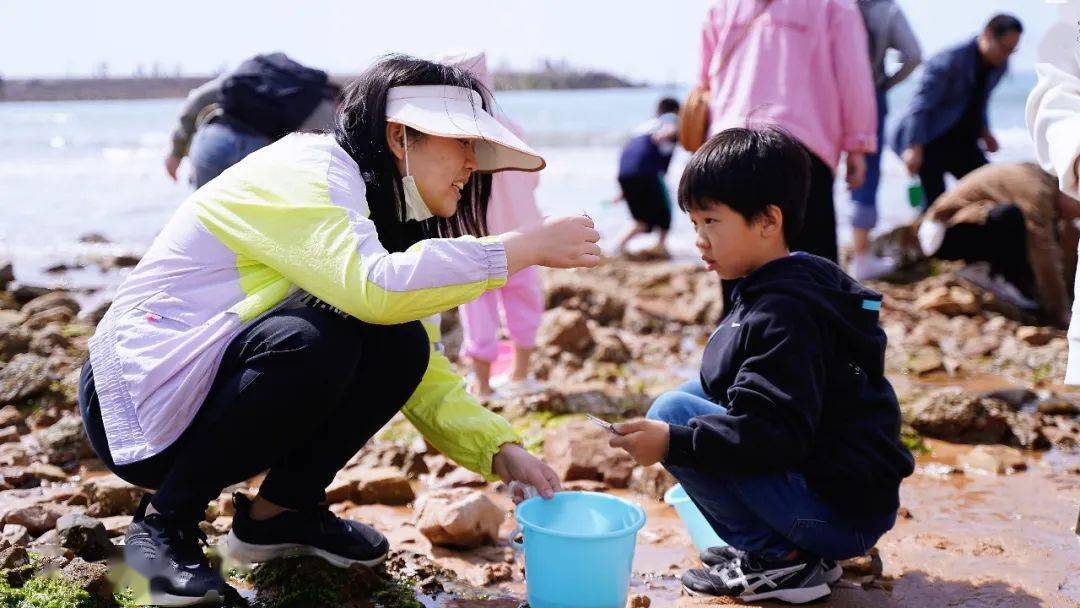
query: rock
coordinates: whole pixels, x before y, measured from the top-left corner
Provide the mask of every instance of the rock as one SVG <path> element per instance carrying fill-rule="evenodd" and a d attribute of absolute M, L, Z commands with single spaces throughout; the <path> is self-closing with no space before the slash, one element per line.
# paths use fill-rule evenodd
<path fill-rule="evenodd" d="M 1016 338 L 1031 346 L 1044 346 L 1057 336 L 1057 332 L 1049 328 L 1033 326 L 1022 326 L 1016 332 Z"/>
<path fill-rule="evenodd" d="M 462 467 L 458 467 L 440 479 L 433 477 L 431 485 L 434 488 L 463 488 L 470 487 L 477 488 L 486 487 L 488 483 L 483 476 Z"/>
<path fill-rule="evenodd" d="M 619 488 L 628 486 L 635 463 L 626 451 L 608 446 L 611 435 L 605 430 L 587 421 L 574 421 L 548 431 L 544 447 L 545 460 L 565 482 L 578 479 L 601 480 L 613 487 Z"/>
<path fill-rule="evenodd" d="M 22 307 L 21 312 L 25 317 L 29 318 L 41 312 L 57 308 L 68 310 L 71 318 L 76 317 L 80 310 L 80 306 L 76 301 L 68 292 L 62 291 L 55 291 L 35 298 L 27 303 Z"/>
<path fill-rule="evenodd" d="M 944 364 L 944 360 L 940 350 L 934 347 L 925 347 L 919 349 L 912 355 L 907 364 L 907 369 L 912 373 L 918 375 L 922 375 L 942 369 Z"/>
<path fill-rule="evenodd" d="M 345 477 L 355 479 L 356 484 L 352 499 L 359 504 L 405 505 L 415 499 L 415 494 L 409 481 L 401 471 L 395 468 L 387 467 L 380 467 L 371 469 L 362 468 L 354 469 L 345 472 Z"/>
<path fill-rule="evenodd" d="M 125 515 L 118 516 L 104 517 L 101 521 L 110 537 L 115 537 L 125 535 L 133 517 Z"/>
<path fill-rule="evenodd" d="M 977 298 L 969 291 L 960 287 L 953 287 L 939 286 L 930 289 L 916 300 L 915 307 L 921 311 L 932 311 L 939 312 L 948 316 L 954 316 L 963 314 L 970 315 L 979 312 L 979 304 Z"/>
<path fill-rule="evenodd" d="M 14 403 L 36 395 L 47 389 L 50 383 L 46 360 L 39 356 L 31 354 L 20 354 L 13 357 L 7 365 L 0 369 L 0 403 Z"/>
<path fill-rule="evenodd" d="M 73 513 L 62 516 L 57 522 L 56 529 L 60 545 L 73 551 L 77 555 L 90 560 L 104 559 L 113 549 L 107 530 L 101 521 L 82 514 Z"/>
<path fill-rule="evenodd" d="M 2 536 L 0 536 L 0 546 L 6 544 L 10 546 L 26 546 L 31 540 L 29 531 L 25 526 L 14 524 L 4 524 L 2 527 Z"/>
<path fill-rule="evenodd" d="M 1012 437 L 1009 443 L 1027 449 L 1042 449 L 1050 447 L 1050 443 L 1044 436 L 1042 432 L 1043 425 L 1039 415 L 1028 411 L 1007 413 L 1007 419 Z"/>
<path fill-rule="evenodd" d="M 611 489 L 607 484 L 602 481 L 580 479 L 565 482 L 561 485 L 564 491 L 576 491 L 595 492 L 602 493 L 607 492 Z"/>
<path fill-rule="evenodd" d="M 0 291 L 5 291 L 10 283 L 15 280 L 12 264 L 8 261 L 4 260 L 0 262 Z"/>
<path fill-rule="evenodd" d="M 442 454 L 435 454 L 433 455 L 425 456 L 424 460 L 429 472 L 429 474 L 437 478 L 442 477 L 448 474 L 459 467 L 457 465 Z"/>
<path fill-rule="evenodd" d="M 70 323 L 75 317 L 68 308 L 62 307 L 55 307 L 34 314 L 27 319 L 22 325 L 26 329 L 33 331 L 39 330 L 51 324 L 58 324 L 62 325 Z"/>
<path fill-rule="evenodd" d="M 68 475 L 59 467 L 54 465 L 43 463 L 33 463 L 27 469 L 30 474 L 43 481 L 67 481 Z"/>
<path fill-rule="evenodd" d="M 25 527 L 33 537 L 39 536 L 55 528 L 57 522 L 61 517 L 69 512 L 68 508 L 49 503 L 42 503 L 18 507 L 7 512 L 3 519 L 3 524 L 17 524 Z"/>
<path fill-rule="evenodd" d="M 513 568 L 510 564 L 504 563 L 488 563 L 481 566 L 480 579 L 477 583 L 481 586 L 485 586 L 512 580 L 513 576 Z"/>
<path fill-rule="evenodd" d="M 634 594 L 629 597 L 627 605 L 627 608 L 649 608 L 651 605 L 651 600 L 648 595 L 640 594 Z"/>
<path fill-rule="evenodd" d="M 337 475 L 325 491 L 326 499 L 327 504 L 336 504 L 344 502 L 351 499 L 356 487 L 356 479 L 347 479 Z"/>
<path fill-rule="evenodd" d="M 87 510 L 87 514 L 96 517 L 106 517 L 122 515 L 130 515 L 134 513 L 144 493 L 142 489 L 130 484 L 113 474 L 92 478 L 85 484 L 84 489 L 89 499 L 90 505 Z"/>
<path fill-rule="evenodd" d="M 580 311 L 557 308 L 545 312 L 542 317 L 537 339 L 539 345 L 555 347 L 560 351 L 566 351 L 580 356 L 589 352 L 593 347 L 595 342 L 584 315 Z"/>
<path fill-rule="evenodd" d="M 629 487 L 630 489 L 658 500 L 662 500 L 665 492 L 677 483 L 674 477 L 662 466 L 658 464 L 647 467 L 636 467 L 633 471 Z"/>
<path fill-rule="evenodd" d="M 408 478 L 415 478 L 428 471 L 424 459 L 427 454 L 427 449 L 423 439 L 408 444 L 386 441 L 376 441 L 370 442 L 356 455 L 349 461 L 348 466 L 352 467 L 359 466 L 363 468 L 393 467 L 400 469 Z"/>
<path fill-rule="evenodd" d="M 52 293 L 54 290 L 45 287 L 28 285 L 21 285 L 11 293 L 20 307 L 36 298 Z"/>
<path fill-rule="evenodd" d="M 608 330 L 609 331 L 597 332 L 596 346 L 592 356 L 593 360 L 620 364 L 628 362 L 631 358 L 631 353 L 616 331 Z"/>
<path fill-rule="evenodd" d="M 79 236 L 79 243 L 94 244 L 107 244 L 111 242 L 108 238 L 101 234 L 92 232 Z"/>
<path fill-rule="evenodd" d="M 27 447 L 20 442 L 18 443 L 12 443 L 0 444 L 0 465 L 5 467 L 26 465 L 29 461 L 29 455 Z"/>
<path fill-rule="evenodd" d="M 50 426 L 34 432 L 34 436 L 46 452 L 49 462 L 53 464 L 63 464 L 94 456 L 94 453 L 84 432 L 81 417 L 74 415 L 65 415 Z"/>
<path fill-rule="evenodd" d="M 29 348 L 31 338 L 31 334 L 25 329 L 20 326 L 21 320 L 21 315 L 17 315 L 19 320 L 17 321 L 0 317 L 0 360 L 7 360 L 18 354 L 26 352 Z"/>
<path fill-rule="evenodd" d="M 0 426 L 0 443 L 19 442 L 20 434 L 18 430 L 15 426 Z"/>
<path fill-rule="evenodd" d="M 987 392 L 980 395 L 981 397 L 1001 401 L 1007 404 L 1011 409 L 1015 411 L 1020 409 L 1026 405 L 1037 400 L 1039 396 L 1034 392 L 1025 388 L 1011 388 Z"/>
<path fill-rule="evenodd" d="M 996 445 L 992 446 L 982 445 L 973 448 L 968 452 L 958 456 L 957 463 L 969 472 L 974 471 L 992 474 L 1005 474 L 1018 471 L 1024 471 L 1027 467 L 1026 460 L 1021 452 L 1014 448 Z"/>
<path fill-rule="evenodd" d="M 979 336 L 963 341 L 960 348 L 960 354 L 965 357 L 975 358 L 988 356 L 997 350 L 1001 344 L 1001 338 L 993 335 L 985 335 Z"/>
<path fill-rule="evenodd" d="M 873 547 L 864 555 L 841 561 L 840 564 L 843 569 L 844 576 L 849 577 L 880 577 L 883 573 L 883 563 L 877 548 Z"/>
<path fill-rule="evenodd" d="M 64 351 L 69 347 L 70 341 L 67 336 L 63 333 L 61 326 L 57 324 L 51 324 L 34 333 L 29 347 L 32 352 L 46 357 L 55 351 Z"/>
<path fill-rule="evenodd" d="M 104 605 L 112 605 L 114 601 L 113 594 L 113 586 L 109 579 L 109 570 L 107 565 L 99 563 L 91 563 L 79 557 L 74 557 L 61 571 L 62 578 L 70 582 L 84 591 Z"/>
<path fill-rule="evenodd" d="M 0 428 L 11 427 L 19 424 L 23 422 L 24 417 L 20 411 L 14 405 L 7 405 L 0 409 Z"/>
<path fill-rule="evenodd" d="M 11 546 L 0 551 L 0 570 L 8 570 L 17 569 L 26 566 L 30 563 L 29 556 L 26 550 L 23 546 Z"/>
<path fill-rule="evenodd" d="M 983 443 L 998 443 L 1009 435 L 1008 405 L 1001 401 L 948 389 L 944 389 L 932 393 L 904 409 L 904 418 L 918 432 L 926 436 L 955 441 Z"/>
<path fill-rule="evenodd" d="M 1077 403 L 1066 398 L 1054 395 L 1048 397 L 1038 401 L 1036 405 L 1036 410 L 1041 414 L 1053 416 L 1075 416 L 1080 414 L 1080 407 Z"/>
<path fill-rule="evenodd" d="M 416 505 L 417 515 L 417 528 L 433 545 L 460 548 L 474 548 L 484 544 L 495 544 L 499 536 L 499 528 L 505 518 L 505 512 L 481 492 L 472 490 L 438 490 L 421 496 Z"/>

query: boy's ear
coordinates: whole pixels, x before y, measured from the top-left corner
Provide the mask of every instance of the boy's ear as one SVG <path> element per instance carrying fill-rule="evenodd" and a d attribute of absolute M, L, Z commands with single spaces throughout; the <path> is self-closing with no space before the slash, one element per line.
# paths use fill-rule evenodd
<path fill-rule="evenodd" d="M 770 203 L 759 216 L 761 236 L 765 238 L 770 238 L 782 234 L 783 228 L 783 214 L 779 206 Z"/>

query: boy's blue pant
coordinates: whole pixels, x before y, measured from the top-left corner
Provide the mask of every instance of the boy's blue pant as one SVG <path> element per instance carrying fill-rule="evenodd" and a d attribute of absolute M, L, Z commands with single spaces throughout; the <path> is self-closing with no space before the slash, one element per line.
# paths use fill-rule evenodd
<path fill-rule="evenodd" d="M 795 471 L 765 474 L 721 474 L 705 473 L 686 467 L 668 467 L 722 539 L 735 548 L 760 554 L 778 560 L 797 548 L 828 559 L 845 559 L 864 554 L 895 522 L 895 511 L 854 524 L 841 518 L 809 489 L 803 475 Z M 685 426 L 690 419 L 702 415 L 722 413 L 727 410 L 705 398 L 699 382 L 695 380 L 661 395 L 650 408 L 647 418 Z"/>

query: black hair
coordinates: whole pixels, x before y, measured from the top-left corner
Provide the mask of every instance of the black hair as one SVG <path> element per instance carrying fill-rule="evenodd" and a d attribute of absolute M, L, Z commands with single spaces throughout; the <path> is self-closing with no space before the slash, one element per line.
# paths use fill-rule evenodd
<path fill-rule="evenodd" d="M 1023 26 L 1019 19 L 1012 15 L 1003 13 L 993 16 L 987 23 L 985 29 L 991 32 L 994 38 L 1000 38 L 1012 32 L 1023 33 Z"/>
<path fill-rule="evenodd" d="M 681 177 L 678 194 L 678 204 L 683 211 L 708 209 L 712 205 L 723 204 L 740 214 L 748 223 L 763 215 L 769 205 L 776 205 L 782 213 L 784 241 L 790 245 L 802 227 L 810 181 L 810 159 L 803 147 L 788 133 L 778 128 L 729 128 L 711 137 L 690 159 Z"/>
<path fill-rule="evenodd" d="M 481 94 L 483 110 L 490 110 L 491 93 L 473 76 L 458 68 L 403 55 L 388 55 L 377 61 L 344 89 L 334 131 L 336 140 L 358 164 L 367 187 L 367 201 L 382 244 L 389 252 L 402 251 L 424 238 L 470 235 L 482 236 L 487 233 L 486 215 L 491 186 L 491 175 L 475 173 L 463 189 L 456 213 L 449 218 L 436 217 L 420 222 L 402 220 L 405 214 L 405 203 L 401 183 L 402 178 L 386 139 L 386 102 L 389 89 L 396 86 L 441 85 L 457 86 L 474 90 Z M 411 137 L 417 132 L 410 130 L 407 136 Z"/>
<path fill-rule="evenodd" d="M 660 115 L 668 113 L 678 113 L 680 109 L 680 104 L 676 99 L 669 97 L 665 97 L 659 101 L 657 108 L 657 115 Z"/>

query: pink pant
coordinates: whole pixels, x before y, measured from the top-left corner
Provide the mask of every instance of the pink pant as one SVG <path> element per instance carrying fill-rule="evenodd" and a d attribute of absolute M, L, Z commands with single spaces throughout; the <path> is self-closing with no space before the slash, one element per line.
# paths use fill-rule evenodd
<path fill-rule="evenodd" d="M 463 330 L 463 340 L 459 356 L 491 362 L 497 357 L 497 341 L 501 310 L 504 323 L 513 342 L 519 347 L 530 348 L 535 345 L 536 335 L 543 309 L 543 302 L 539 273 L 536 267 L 529 267 L 511 276 L 502 288 L 488 292 L 478 298 L 458 307 Z"/>

